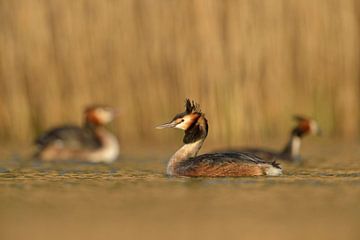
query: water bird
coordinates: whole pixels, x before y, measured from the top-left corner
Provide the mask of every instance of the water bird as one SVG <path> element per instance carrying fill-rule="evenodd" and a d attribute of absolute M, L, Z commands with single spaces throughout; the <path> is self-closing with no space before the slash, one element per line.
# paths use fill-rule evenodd
<path fill-rule="evenodd" d="M 311 134 L 314 135 L 320 135 L 321 131 L 318 125 L 317 121 L 308 117 L 301 116 L 296 114 L 293 119 L 297 122 L 295 126 L 290 133 L 290 137 L 283 150 L 279 151 L 263 148 L 243 148 L 235 150 L 237 151 L 244 151 L 251 152 L 263 158 L 263 159 L 270 160 L 274 159 L 281 160 L 294 163 L 299 163 L 303 160 L 300 153 L 303 136 L 304 137 Z"/>
<path fill-rule="evenodd" d="M 171 176 L 207 177 L 225 177 L 254 176 L 268 175 L 271 176 L 277 176 L 282 174 L 282 169 L 278 163 L 265 161 L 252 153 L 238 152 L 226 152 L 197 155 L 205 140 L 208 134 L 208 122 L 201 110 L 199 104 L 186 98 L 185 111 L 178 114 L 169 122 L 156 127 L 157 129 L 172 128 L 180 129 L 185 131 L 185 135 L 183 139 L 184 144 L 170 159 L 168 163 L 166 173 Z"/>
<path fill-rule="evenodd" d="M 106 106 L 95 105 L 86 108 L 84 112 L 84 121 L 83 126 L 70 125 L 66 125 L 54 128 L 47 131 L 38 137 L 35 141 L 38 149 L 35 154 L 35 158 L 45 161 L 64 160 L 74 160 L 98 163 L 110 163 L 114 161 L 118 158 L 120 150 L 118 140 L 115 135 L 106 129 L 105 125 L 113 121 L 114 117 L 116 116 L 116 112 L 113 108 Z"/>

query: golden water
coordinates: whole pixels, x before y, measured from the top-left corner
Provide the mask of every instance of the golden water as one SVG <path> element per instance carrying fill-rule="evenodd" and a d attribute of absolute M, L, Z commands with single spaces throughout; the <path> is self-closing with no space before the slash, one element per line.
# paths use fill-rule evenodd
<path fill-rule="evenodd" d="M 357 144 L 340 146 L 332 143 L 322 145 L 322 154 L 318 154 L 312 148 L 305 149 L 304 154 L 307 158 L 306 164 L 299 167 L 283 166 L 287 169 L 282 177 L 230 178 L 211 179 L 201 178 L 169 178 L 163 174 L 168 153 L 144 155 L 140 157 L 129 154 L 113 165 L 99 165 L 79 163 L 41 163 L 23 160 L 15 156 L 9 157 L 0 161 L 0 239 L 6 240 L 11 239 L 135 239 L 263 239 L 360 239 L 359 223 L 360 219 L 360 164 L 358 160 L 359 153 Z"/>

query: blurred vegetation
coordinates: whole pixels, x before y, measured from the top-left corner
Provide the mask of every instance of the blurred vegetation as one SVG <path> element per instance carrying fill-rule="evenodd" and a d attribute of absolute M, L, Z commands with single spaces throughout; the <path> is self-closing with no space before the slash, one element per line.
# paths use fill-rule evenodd
<path fill-rule="evenodd" d="M 27 143 L 41 131 L 49 127 L 67 122 L 80 123 L 84 106 L 94 103 L 108 104 L 121 109 L 121 116 L 112 126 L 122 141 L 145 142 L 163 142 L 174 134 L 154 131 L 154 126 L 169 120 L 178 112 L 182 111 L 184 98 L 189 97 L 199 101 L 210 122 L 210 141 L 214 143 L 235 144 L 287 135 L 291 123 L 291 115 L 298 112 L 318 119 L 327 135 L 355 139 L 359 134 L 359 46 L 360 4 L 353 0 L 173 0 L 0 0 L 0 141 Z"/>

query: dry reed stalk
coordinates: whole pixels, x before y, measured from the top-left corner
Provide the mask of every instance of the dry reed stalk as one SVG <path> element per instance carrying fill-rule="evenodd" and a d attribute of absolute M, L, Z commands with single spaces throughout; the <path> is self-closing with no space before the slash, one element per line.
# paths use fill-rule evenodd
<path fill-rule="evenodd" d="M 122 139 L 133 141 L 163 141 L 164 135 L 160 135 L 152 128 L 181 110 L 184 97 L 191 97 L 200 102 L 211 124 L 209 139 L 213 143 L 237 145 L 246 142 L 257 142 L 269 137 L 286 136 L 291 123 L 290 116 L 294 113 L 303 113 L 317 118 L 329 134 L 349 138 L 358 137 L 359 131 L 359 25 L 360 13 L 354 0 L 335 1 L 331 0 L 305 1 L 259 0 L 202 0 L 196 1 L 124 0 L 120 1 L 86 0 L 16 0 L 12 1 L 0 0 L 0 137 L 3 142 L 28 142 L 43 129 L 65 122 L 81 122 L 83 107 L 91 103 L 106 103 L 122 109 L 122 116 L 114 123 L 114 129 Z M 165 133 L 169 139 L 172 134 Z"/>

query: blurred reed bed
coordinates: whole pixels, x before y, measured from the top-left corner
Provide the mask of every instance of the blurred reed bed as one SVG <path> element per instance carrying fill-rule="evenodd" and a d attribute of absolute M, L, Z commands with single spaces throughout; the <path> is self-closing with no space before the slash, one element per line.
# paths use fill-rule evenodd
<path fill-rule="evenodd" d="M 318 118 L 327 135 L 354 138 L 359 136 L 359 31 L 360 16 L 359 5 L 356 0 L 222 0 L 173 0 L 169 1 L 153 0 L 0 0 L 0 142 L 29 143 L 41 130 L 65 122 L 80 123 L 83 107 L 92 103 L 104 103 L 120 108 L 122 114 L 113 127 L 123 141 L 144 142 L 162 142 L 166 139 L 174 139 L 172 131 L 159 133 L 153 127 L 169 119 L 176 113 L 182 111 L 184 97 L 189 97 L 199 101 L 210 122 L 210 142 L 225 145 L 234 145 L 286 136 L 292 123 L 290 115 L 300 113 Z"/>

